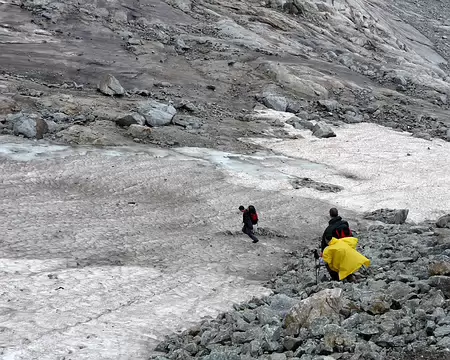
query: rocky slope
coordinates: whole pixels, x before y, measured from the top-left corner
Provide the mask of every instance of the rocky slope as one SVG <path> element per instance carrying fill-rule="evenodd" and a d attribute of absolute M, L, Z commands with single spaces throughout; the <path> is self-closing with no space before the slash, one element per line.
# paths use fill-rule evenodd
<path fill-rule="evenodd" d="M 2 75 L 0 86 L 0 119 L 4 132 L 39 138 L 44 137 L 67 143 L 126 144 L 133 140 L 166 146 L 187 145 L 247 149 L 237 138 L 250 135 L 289 137 L 275 118 L 261 119 L 249 116 L 258 102 L 275 109 L 294 113 L 302 120 L 321 120 L 335 124 L 369 121 L 413 132 L 416 136 L 449 139 L 448 96 L 450 85 L 447 68 L 448 54 L 447 33 L 449 8 L 443 1 L 429 8 L 426 2 L 399 0 L 395 2 L 353 0 L 328 2 L 308 0 L 226 1 L 157 0 L 147 1 L 93 1 L 3 0 L 0 4 L 0 34 Z M 115 78 L 115 90 L 99 91 L 110 74 Z M 172 108 L 162 122 L 154 106 Z M 143 126 L 168 125 L 147 129 Z"/>
<path fill-rule="evenodd" d="M 153 357 L 158 360 L 173 359 L 251 359 L 255 358 L 273 360 L 300 359 L 304 360 L 359 359 L 448 359 L 450 355 L 450 235 L 448 228 L 440 228 L 430 223 L 419 225 L 392 225 L 379 223 L 371 226 L 359 235 L 360 241 L 359 250 L 372 260 L 371 267 L 360 273 L 353 282 L 336 283 L 327 281 L 326 270 L 322 269 L 322 281 L 317 286 L 314 271 L 314 260 L 310 250 L 296 252 L 292 262 L 269 283 L 275 294 L 267 297 L 236 305 L 232 311 L 220 315 L 215 319 L 206 320 L 197 326 L 177 335 L 170 336 L 156 348 L 168 354 Z M 448 226 L 449 216 L 438 222 L 437 226 Z"/>
<path fill-rule="evenodd" d="M 196 321 L 204 314 L 214 314 L 252 294 L 267 292 L 260 282 L 273 277 L 268 285 L 277 294 L 237 305 L 234 310 L 168 339 L 158 347 L 169 359 L 246 359 L 261 357 L 268 360 L 337 358 L 348 359 L 420 358 L 447 359 L 449 346 L 448 231 L 435 228 L 434 224 L 382 226 L 365 229 L 358 214 L 353 214 L 341 197 L 359 205 L 386 200 L 407 202 L 419 218 L 417 202 L 430 214 L 447 213 L 445 142 L 432 139 L 450 140 L 449 100 L 450 86 L 449 62 L 450 6 L 446 1 L 416 0 L 144 0 L 0 0 L 0 171 L 2 223 L 0 316 L 2 320 L 0 354 L 14 359 L 146 359 L 162 336 Z M 313 192 L 332 194 L 351 222 L 361 227 L 361 250 L 373 260 L 373 267 L 355 284 L 315 283 L 310 250 L 293 250 L 310 246 L 325 223 L 330 200 Z M 256 202 L 266 223 L 258 249 L 244 242 L 238 228 L 237 203 Z M 371 122 L 414 134 L 413 152 L 400 140 L 370 124 L 359 124 L 389 151 L 363 156 L 377 149 L 372 140 L 352 130 L 360 122 Z M 300 324 L 304 308 L 321 299 L 334 299 L 328 316 Z M 340 158 L 333 141 L 338 140 L 337 148 L 354 158 L 344 170 L 322 160 L 332 152 Z M 75 145 L 112 145 L 118 148 L 54 147 L 46 141 Z M 381 183 L 385 190 L 366 184 L 382 180 L 383 163 L 390 163 L 389 178 Z M 355 140 L 356 133 L 359 143 L 351 154 L 339 139 Z M 294 260 L 282 273 L 272 276 L 288 257 Z M 285 315 L 299 302 L 288 327 Z M 439 196 L 441 211 L 428 204 Z M 163 151 L 146 144 L 176 148 Z M 400 175 L 415 183 L 396 182 Z M 262 149 L 251 158 L 240 155 Z M 294 138 L 291 145 L 280 140 Z M 305 143 L 295 142 L 305 134 Z M 35 143 L 18 137 L 38 139 Z M 421 150 L 429 156 L 415 156 Z M 170 221 L 175 214 L 177 227 Z"/>

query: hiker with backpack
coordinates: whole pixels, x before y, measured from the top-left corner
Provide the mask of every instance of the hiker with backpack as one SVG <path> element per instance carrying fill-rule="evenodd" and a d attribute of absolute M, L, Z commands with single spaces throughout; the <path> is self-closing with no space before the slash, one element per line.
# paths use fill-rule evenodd
<path fill-rule="evenodd" d="M 335 208 L 330 208 L 329 213 L 331 218 L 328 226 L 325 230 L 322 236 L 321 247 L 322 254 L 333 238 L 338 239 L 352 237 L 352 232 L 347 221 L 343 220 L 338 214 L 338 210 Z M 326 267 L 330 275 L 332 280 L 339 281 L 339 274 L 331 269 L 327 263 Z"/>
<path fill-rule="evenodd" d="M 258 216 L 255 208 L 252 204 L 246 210 L 243 205 L 239 206 L 239 210 L 243 213 L 243 220 L 244 226 L 243 224 L 242 232 L 243 232 L 249 236 L 253 241 L 253 243 L 257 243 L 259 241 L 258 239 L 254 234 L 254 226 L 256 226 L 258 222 Z"/>

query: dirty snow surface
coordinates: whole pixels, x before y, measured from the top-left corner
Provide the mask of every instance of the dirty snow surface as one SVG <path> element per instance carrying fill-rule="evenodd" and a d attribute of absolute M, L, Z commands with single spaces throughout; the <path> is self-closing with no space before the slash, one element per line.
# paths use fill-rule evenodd
<path fill-rule="evenodd" d="M 287 251 L 298 246 L 298 240 L 293 236 L 308 220 L 294 213 L 287 215 L 278 210 L 290 200 L 289 195 L 234 185 L 226 181 L 227 175 L 216 165 L 172 151 L 142 151 L 123 148 L 102 150 L 15 142 L 0 144 L 1 233 L 0 262 L 0 306 L 2 359 L 59 359 L 64 357 L 78 359 L 146 359 L 159 339 L 172 331 L 180 330 L 207 315 L 215 316 L 219 311 L 228 309 L 233 304 L 270 291 L 260 286 L 282 263 Z M 241 204 L 248 204 L 250 200 L 261 207 L 264 227 L 283 230 L 287 223 L 291 225 L 286 237 L 265 237 L 256 245 L 240 233 L 241 215 L 236 208 Z M 314 224 L 302 232 L 310 238 L 317 236 L 328 205 L 318 202 L 310 215 Z M 289 204 L 287 211 L 295 208 L 304 213 L 313 201 Z"/>
<path fill-rule="evenodd" d="M 279 268 L 288 252 L 317 238 L 326 223 L 325 215 L 331 203 L 336 204 L 353 223 L 358 219 L 346 209 L 371 210 L 383 206 L 400 205 L 410 208 L 413 220 L 421 220 L 449 209 L 449 144 L 440 140 L 428 141 L 370 124 L 360 124 L 336 129 L 336 139 L 315 139 L 304 134 L 304 138 L 292 141 L 251 139 L 274 151 L 243 155 L 198 148 L 183 148 L 168 150 L 133 147 L 104 148 L 52 146 L 42 142 L 11 142 L 0 145 L 1 224 L 0 277 L 0 314 L 2 322 L 1 343 L 4 359 L 53 359 L 65 357 L 79 359 L 145 359 L 151 353 L 156 341 L 172 331 L 180 330 L 207 315 L 213 316 L 237 302 L 270 292 L 262 284 Z M 256 245 L 239 232 L 241 218 L 237 206 L 251 202 L 259 208 L 263 227 L 272 231 Z M 317 182 L 333 184 L 342 188 L 339 192 L 320 191 L 309 187 L 293 189 L 292 179 L 305 177 Z"/>

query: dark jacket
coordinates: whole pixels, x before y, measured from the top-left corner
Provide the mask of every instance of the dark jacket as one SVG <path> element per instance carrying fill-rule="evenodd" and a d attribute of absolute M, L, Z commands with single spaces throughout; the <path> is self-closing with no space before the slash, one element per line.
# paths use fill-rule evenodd
<path fill-rule="evenodd" d="M 350 230 L 348 222 L 344 220 L 339 216 L 329 219 L 329 225 L 324 232 L 321 243 L 321 248 L 322 252 L 328 246 L 328 242 L 334 237 L 337 238 L 341 238 L 342 232 L 347 236 L 352 236 L 351 230 Z"/>
<path fill-rule="evenodd" d="M 253 226 L 250 214 L 248 210 L 245 210 L 243 213 L 243 220 L 244 226 L 251 230 L 253 230 Z"/>

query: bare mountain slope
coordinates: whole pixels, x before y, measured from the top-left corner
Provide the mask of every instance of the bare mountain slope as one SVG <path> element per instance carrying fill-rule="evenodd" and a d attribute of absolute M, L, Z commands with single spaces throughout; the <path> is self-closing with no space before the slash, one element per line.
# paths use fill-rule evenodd
<path fill-rule="evenodd" d="M 370 121 L 447 139 L 447 97 L 449 90 L 449 79 L 446 71 L 447 51 L 445 44 L 435 43 L 403 20 L 416 16 L 409 7 L 377 1 L 335 1 L 333 6 L 325 1 L 146 1 L 62 1 L 7 0 L 0 3 L 0 61 L 3 72 L 1 105 L 3 116 L 12 111 L 36 112 L 46 120 L 55 120 L 54 113 L 65 113 L 68 117 L 51 128 L 49 136 L 63 141 L 117 144 L 118 137 L 109 138 L 112 133 L 126 134 L 124 130 L 97 121 L 110 121 L 127 114 L 148 96 L 165 103 L 174 102 L 180 116 L 188 109 L 194 110 L 195 119 L 173 126 L 155 129 L 148 141 L 165 145 L 244 146 L 235 142 L 237 136 L 259 133 L 272 124 L 268 122 L 241 121 L 257 102 L 255 95 L 286 96 L 291 105 L 290 111 L 312 119 L 319 117 L 331 122 L 342 121 L 347 122 Z M 96 91 L 97 83 L 108 73 L 116 77 L 128 92 L 123 98 L 107 98 Z M 340 107 L 331 111 L 316 104 L 318 99 L 338 99 Z M 434 20 L 433 26 L 439 24 L 441 39 L 448 29 L 443 18 Z M 74 122 L 88 125 L 89 129 L 69 129 Z M 89 136 L 81 136 L 80 132 L 89 131 Z M 11 125 L 5 120 L 6 133 Z M 191 101 L 194 107 L 182 106 Z M 273 101 L 265 101 L 266 105 L 273 106 Z"/>

